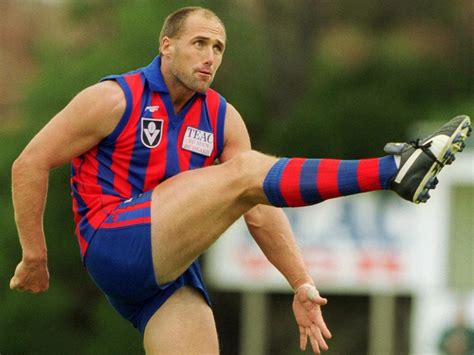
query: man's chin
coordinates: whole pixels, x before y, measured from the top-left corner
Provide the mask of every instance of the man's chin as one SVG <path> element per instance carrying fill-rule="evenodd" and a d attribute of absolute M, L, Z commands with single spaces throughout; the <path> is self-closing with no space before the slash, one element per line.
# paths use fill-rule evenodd
<path fill-rule="evenodd" d="M 202 94 L 207 93 L 205 92 L 209 89 L 210 85 L 199 85 L 198 87 L 197 85 L 194 91 L 196 91 L 198 93 Z"/>

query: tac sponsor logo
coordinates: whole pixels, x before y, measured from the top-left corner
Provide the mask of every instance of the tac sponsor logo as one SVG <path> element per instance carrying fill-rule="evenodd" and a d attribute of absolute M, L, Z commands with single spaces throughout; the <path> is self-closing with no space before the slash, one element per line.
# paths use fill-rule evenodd
<path fill-rule="evenodd" d="M 209 157 L 212 154 L 214 146 L 214 133 L 205 131 L 189 126 L 188 125 L 185 132 L 182 144 L 182 148 L 189 151 L 204 155 Z"/>
<path fill-rule="evenodd" d="M 149 148 L 155 148 L 160 144 L 162 136 L 163 120 L 161 119 L 154 119 L 142 117 L 141 120 L 141 140 L 144 145 Z"/>

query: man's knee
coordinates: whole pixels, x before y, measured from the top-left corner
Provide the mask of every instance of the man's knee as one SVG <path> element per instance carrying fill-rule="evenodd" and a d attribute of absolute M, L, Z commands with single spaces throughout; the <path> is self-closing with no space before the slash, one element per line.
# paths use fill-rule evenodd
<path fill-rule="evenodd" d="M 238 195 L 242 202 L 248 202 L 250 208 L 255 204 L 264 203 L 262 191 L 263 181 L 266 175 L 277 159 L 254 150 L 250 150 L 245 152 L 240 153 L 223 165 L 223 168 L 227 169 L 227 171 L 229 178 L 229 183 L 235 184 L 235 190 L 240 192 Z"/>
<path fill-rule="evenodd" d="M 247 186 L 254 182 L 260 182 L 265 176 L 268 171 L 275 162 L 275 158 L 253 150 L 249 150 L 238 154 L 233 159 L 229 161 L 229 165 L 233 171 L 234 174 L 238 176 L 245 181 Z"/>
<path fill-rule="evenodd" d="M 249 196 L 260 196 L 264 180 L 268 172 L 277 159 L 254 150 L 248 151 L 240 154 L 236 157 L 238 168 L 241 174 L 245 176 L 245 180 L 247 185 L 246 194 Z"/>

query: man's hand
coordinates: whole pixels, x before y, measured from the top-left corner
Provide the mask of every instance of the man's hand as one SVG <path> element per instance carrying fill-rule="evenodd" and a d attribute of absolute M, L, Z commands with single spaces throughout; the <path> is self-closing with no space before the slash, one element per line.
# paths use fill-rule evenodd
<path fill-rule="evenodd" d="M 315 287 L 310 284 L 304 284 L 298 288 L 294 296 L 293 305 L 293 310 L 300 334 L 300 348 L 303 352 L 306 348 L 308 336 L 309 337 L 312 348 L 315 354 L 319 354 L 323 351 L 329 350 L 325 340 L 331 338 L 332 336 L 324 321 L 321 311 L 321 306 L 327 304 L 327 299 L 321 297 Z"/>
<path fill-rule="evenodd" d="M 23 259 L 16 267 L 15 273 L 10 282 L 10 288 L 13 290 L 24 291 L 28 292 L 35 293 L 43 292 L 47 290 L 49 286 L 49 274 L 47 265 L 47 261 L 31 261 L 27 262 Z"/>

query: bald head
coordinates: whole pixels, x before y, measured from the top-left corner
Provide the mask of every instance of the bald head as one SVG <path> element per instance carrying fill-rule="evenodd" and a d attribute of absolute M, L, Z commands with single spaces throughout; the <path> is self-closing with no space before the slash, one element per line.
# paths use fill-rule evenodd
<path fill-rule="evenodd" d="M 160 37 L 160 54 L 162 54 L 161 47 L 162 41 L 164 37 L 173 38 L 178 38 L 182 32 L 185 25 L 186 21 L 190 16 L 194 14 L 198 14 L 203 17 L 209 19 L 214 19 L 220 23 L 225 33 L 225 27 L 221 19 L 212 11 L 208 9 L 200 7 L 194 6 L 190 6 L 188 7 L 184 7 L 179 9 L 167 16 L 161 30 Z"/>

